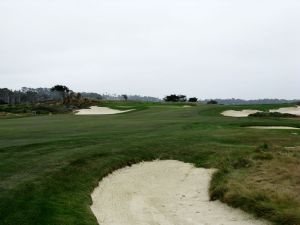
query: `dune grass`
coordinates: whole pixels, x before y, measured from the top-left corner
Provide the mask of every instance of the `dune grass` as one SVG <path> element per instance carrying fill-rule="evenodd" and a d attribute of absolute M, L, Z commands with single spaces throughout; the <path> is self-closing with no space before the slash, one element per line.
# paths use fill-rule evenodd
<path fill-rule="evenodd" d="M 220 112 L 229 109 L 271 109 L 279 105 L 235 106 L 201 105 L 184 109 L 181 104 L 172 105 L 143 103 L 117 103 L 109 102 L 102 105 L 118 108 L 127 107 L 139 109 L 125 114 L 98 116 L 85 116 L 77 117 L 70 114 L 4 119 L 0 119 L 0 225 L 94 225 L 98 224 L 89 207 L 91 203 L 90 195 L 100 179 L 116 169 L 142 161 L 158 159 L 174 159 L 192 163 L 199 167 L 217 167 L 219 171 L 214 177 L 210 191 L 212 199 L 219 199 L 231 205 L 272 221 L 277 224 L 300 225 L 300 200 L 299 196 L 300 178 L 300 150 L 296 148 L 285 149 L 286 146 L 300 146 L 300 130 L 263 130 L 247 129 L 243 126 L 262 126 L 275 125 L 300 127 L 300 120 L 292 118 L 233 118 L 220 116 Z"/>

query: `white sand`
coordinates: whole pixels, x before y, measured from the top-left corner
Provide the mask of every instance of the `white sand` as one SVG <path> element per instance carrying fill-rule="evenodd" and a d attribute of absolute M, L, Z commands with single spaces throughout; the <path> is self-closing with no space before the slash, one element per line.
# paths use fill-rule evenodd
<path fill-rule="evenodd" d="M 117 114 L 131 111 L 133 110 L 119 110 L 113 109 L 106 107 L 91 106 L 89 109 L 81 109 L 76 111 L 75 114 L 78 115 L 104 115 Z"/>
<path fill-rule="evenodd" d="M 184 105 L 183 108 L 189 108 L 193 106 L 190 105 Z"/>
<path fill-rule="evenodd" d="M 290 107 L 282 108 L 274 110 L 270 110 L 270 112 L 273 112 L 286 113 L 295 115 L 300 116 L 300 106 L 296 106 L 298 107 Z"/>
<path fill-rule="evenodd" d="M 235 110 L 226 110 L 228 111 L 223 111 L 225 112 L 221 113 L 223 116 L 234 117 L 247 117 L 251 114 L 257 113 L 258 112 L 262 112 L 258 110 L 243 110 L 239 111 Z"/>
<path fill-rule="evenodd" d="M 278 129 L 282 130 L 291 129 L 296 130 L 300 129 L 300 128 L 293 127 L 283 126 L 251 126 L 247 128 L 262 129 Z"/>
<path fill-rule="evenodd" d="M 288 149 L 293 150 L 300 150 L 300 146 L 291 146 L 287 147 L 285 147 L 283 148 L 290 150 Z"/>
<path fill-rule="evenodd" d="M 102 180 L 92 194 L 93 203 L 91 208 L 97 219 L 100 225 L 265 225 L 270 223 L 258 220 L 238 209 L 234 209 L 218 201 L 209 201 L 208 189 L 214 169 L 210 169 L 196 168 L 190 164 L 172 160 L 145 162 L 121 169 L 116 171 Z"/>

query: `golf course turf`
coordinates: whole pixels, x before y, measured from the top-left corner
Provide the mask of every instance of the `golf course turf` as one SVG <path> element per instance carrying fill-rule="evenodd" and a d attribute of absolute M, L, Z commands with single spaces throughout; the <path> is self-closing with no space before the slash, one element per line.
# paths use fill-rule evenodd
<path fill-rule="evenodd" d="M 300 145 L 300 130 L 262 130 L 245 128 L 251 126 L 281 126 L 300 127 L 300 118 L 247 117 L 243 118 L 224 117 L 220 114 L 226 110 L 237 110 L 250 109 L 259 110 L 274 109 L 291 105 L 257 105 L 237 106 L 203 105 L 188 107 L 179 104 L 175 105 L 134 103 L 127 102 L 128 109 L 136 108 L 136 110 L 122 114 L 78 116 L 71 114 L 48 115 L 16 118 L 0 119 L 0 225 L 97 225 L 97 221 L 90 209 L 92 192 L 102 178 L 117 169 L 143 161 L 158 159 L 173 159 L 193 163 L 196 167 L 215 168 L 219 169 L 213 178 L 210 190 L 211 199 L 219 199 L 228 204 L 269 220 L 277 224 L 300 225 L 300 148 L 287 148 Z M 110 103 L 106 105 L 118 109 L 118 103 Z"/>

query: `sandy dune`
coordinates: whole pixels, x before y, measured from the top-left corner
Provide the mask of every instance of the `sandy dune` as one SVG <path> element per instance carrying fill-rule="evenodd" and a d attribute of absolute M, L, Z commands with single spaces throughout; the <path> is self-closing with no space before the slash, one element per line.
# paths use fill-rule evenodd
<path fill-rule="evenodd" d="M 131 111 L 133 110 L 119 110 L 113 109 L 106 107 L 91 106 L 89 109 L 81 109 L 76 111 L 75 114 L 78 115 L 104 115 L 117 114 Z"/>
<path fill-rule="evenodd" d="M 234 117 L 246 117 L 250 115 L 251 114 L 257 113 L 258 112 L 262 112 L 258 110 L 243 110 L 239 111 L 235 110 L 226 110 L 228 111 L 223 111 L 225 112 L 221 113 L 223 116 Z"/>
<path fill-rule="evenodd" d="M 295 115 L 300 116 L 300 106 L 296 106 L 298 107 L 290 107 L 282 108 L 274 110 L 270 110 L 270 112 L 273 112 L 286 113 Z"/>
<path fill-rule="evenodd" d="M 295 129 L 293 130 L 298 129 L 300 129 L 300 128 L 293 127 L 283 126 L 251 126 L 247 128 L 262 129 L 278 129 L 282 130 L 289 129 Z"/>
<path fill-rule="evenodd" d="M 171 160 L 146 162 L 121 169 L 116 171 L 102 180 L 92 194 L 93 203 L 91 208 L 97 219 L 100 225 L 265 225 L 269 223 L 257 220 L 251 216 L 240 210 L 232 208 L 218 201 L 213 202 L 209 201 L 208 190 L 211 178 L 215 170 L 211 169 L 196 168 L 190 164 Z"/>

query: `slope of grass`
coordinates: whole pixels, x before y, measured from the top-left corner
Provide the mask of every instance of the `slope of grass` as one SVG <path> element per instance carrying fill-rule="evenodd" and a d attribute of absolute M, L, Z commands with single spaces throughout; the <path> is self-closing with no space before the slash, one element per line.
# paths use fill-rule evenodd
<path fill-rule="evenodd" d="M 7 225 L 72 225 L 96 225 L 97 223 L 89 207 L 91 203 L 90 194 L 101 178 L 114 170 L 143 160 L 164 159 L 175 159 L 192 163 L 200 167 L 213 167 L 221 169 L 214 177 L 211 189 L 211 197 L 222 201 L 273 221 L 278 224 L 300 225 L 299 210 L 300 206 L 299 191 L 299 150 L 292 149 L 286 150 L 284 146 L 300 146 L 300 132 L 287 130 L 259 130 L 243 128 L 249 125 L 283 125 L 300 127 L 299 120 L 279 118 L 237 118 L 223 117 L 219 113 L 227 109 L 248 109 L 250 106 L 234 106 L 202 105 L 183 109 L 182 104 L 124 103 L 107 102 L 102 105 L 119 108 L 128 107 L 139 109 L 125 114 L 98 116 L 75 116 L 70 114 L 19 118 L 15 119 L 0 119 L 0 224 Z M 251 108 L 263 109 L 274 108 L 274 105 L 258 105 Z"/>

